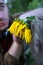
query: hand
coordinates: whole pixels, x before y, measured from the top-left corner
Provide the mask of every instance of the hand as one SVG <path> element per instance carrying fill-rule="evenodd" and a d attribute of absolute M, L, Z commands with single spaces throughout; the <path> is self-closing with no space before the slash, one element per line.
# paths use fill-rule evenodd
<path fill-rule="evenodd" d="M 22 39 L 19 37 L 15 37 L 17 36 L 13 35 L 13 41 L 15 41 L 21 44 L 22 43 Z"/>

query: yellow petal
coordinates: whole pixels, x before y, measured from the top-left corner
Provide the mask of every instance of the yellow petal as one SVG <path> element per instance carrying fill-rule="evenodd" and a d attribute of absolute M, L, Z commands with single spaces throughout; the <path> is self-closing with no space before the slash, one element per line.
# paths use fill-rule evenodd
<path fill-rule="evenodd" d="M 26 28 L 25 31 L 25 37 L 26 43 L 30 43 L 31 41 L 32 36 L 31 35 L 31 30 Z"/>

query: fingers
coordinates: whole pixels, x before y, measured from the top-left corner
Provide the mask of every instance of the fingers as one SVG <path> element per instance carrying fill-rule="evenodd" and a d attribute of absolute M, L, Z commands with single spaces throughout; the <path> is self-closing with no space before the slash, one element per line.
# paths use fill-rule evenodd
<path fill-rule="evenodd" d="M 21 44 L 22 43 L 22 39 L 19 37 L 15 37 L 17 36 L 13 35 L 13 41 L 15 41 Z"/>

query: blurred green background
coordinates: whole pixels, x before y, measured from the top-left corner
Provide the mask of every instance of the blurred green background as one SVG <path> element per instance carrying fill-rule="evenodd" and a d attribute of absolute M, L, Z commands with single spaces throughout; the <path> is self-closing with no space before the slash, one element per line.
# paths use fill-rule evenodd
<path fill-rule="evenodd" d="M 25 12 L 25 11 L 34 9 L 39 7 L 43 7 L 43 0 L 8 0 L 7 5 L 8 3 L 9 10 L 11 14 L 17 13 L 20 12 Z"/>

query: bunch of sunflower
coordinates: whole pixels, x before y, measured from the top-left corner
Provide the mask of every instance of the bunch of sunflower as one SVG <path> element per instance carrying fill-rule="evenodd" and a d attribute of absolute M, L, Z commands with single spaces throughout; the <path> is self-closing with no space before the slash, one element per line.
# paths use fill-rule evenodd
<path fill-rule="evenodd" d="M 35 19 L 34 18 L 33 15 L 32 17 L 28 17 L 25 19 L 24 20 L 16 19 L 14 21 L 8 30 L 8 32 L 9 30 L 11 34 L 13 34 L 18 37 L 18 35 L 21 39 L 26 41 L 26 43 L 30 43 L 32 39 L 31 28 L 31 20 Z"/>

